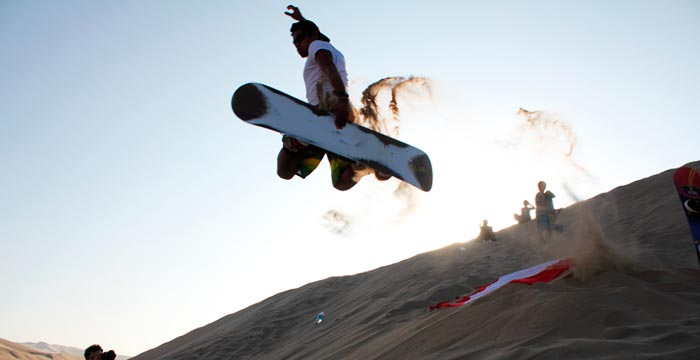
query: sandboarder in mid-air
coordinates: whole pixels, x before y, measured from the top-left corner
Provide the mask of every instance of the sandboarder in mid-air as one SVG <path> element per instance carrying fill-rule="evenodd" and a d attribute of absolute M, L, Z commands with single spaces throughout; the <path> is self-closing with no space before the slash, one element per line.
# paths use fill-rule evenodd
<path fill-rule="evenodd" d="M 257 83 L 248 83 L 241 86 L 234 92 L 231 102 L 232 109 L 238 118 L 250 124 L 276 131 L 283 134 L 283 146 L 278 155 L 277 172 L 282 179 L 290 179 L 296 176 L 304 178 L 314 171 L 324 157 L 328 156 L 333 186 L 339 190 L 349 190 L 365 175 L 373 173 L 380 181 L 394 177 L 427 192 L 432 188 L 432 168 L 430 160 L 426 153 L 415 147 L 354 123 L 357 116 L 350 103 L 347 92 L 347 74 L 343 55 L 330 43 L 330 39 L 319 31 L 316 25 L 302 16 L 298 8 L 290 5 L 286 14 L 298 21 L 290 29 L 294 46 L 301 57 L 306 59 L 303 73 L 305 82 L 307 103 L 269 86 Z"/>
<path fill-rule="evenodd" d="M 304 18 L 298 7 L 289 5 L 286 14 L 298 21 L 292 25 L 290 30 L 294 46 L 301 57 L 306 59 L 303 73 L 306 89 L 306 96 L 309 103 L 320 109 L 335 113 L 335 123 L 337 128 L 341 129 L 349 122 L 355 122 L 355 112 L 352 108 L 347 91 L 348 80 L 345 59 L 342 53 L 330 44 L 330 39 L 319 31 L 315 23 Z M 342 156 L 332 153 L 285 135 L 283 139 L 284 147 L 279 151 L 277 171 L 281 178 L 290 179 L 296 175 L 304 178 L 314 171 L 325 154 L 329 161 L 333 186 L 339 190 L 347 190 L 353 187 L 367 171 L 366 167 Z M 378 174 L 377 178 L 384 181 L 390 177 Z"/>

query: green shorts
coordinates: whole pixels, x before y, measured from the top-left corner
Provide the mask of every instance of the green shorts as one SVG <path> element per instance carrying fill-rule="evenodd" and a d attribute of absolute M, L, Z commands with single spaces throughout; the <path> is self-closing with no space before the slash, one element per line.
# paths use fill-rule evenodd
<path fill-rule="evenodd" d="M 314 171 L 321 161 L 324 155 L 327 155 L 331 170 L 332 183 L 334 185 L 338 183 L 342 174 L 354 163 L 354 161 L 312 145 L 300 150 L 303 155 L 299 169 L 296 175 L 302 178 L 304 178 Z M 317 107 L 324 111 L 332 112 L 335 107 L 338 100 L 334 95 L 323 92 L 321 87 L 317 84 L 320 101 L 321 102 Z M 350 122 L 354 122 L 355 114 L 353 110 Z"/>
<path fill-rule="evenodd" d="M 331 171 L 332 183 L 337 184 L 341 176 L 353 163 L 354 161 L 312 145 L 310 145 L 300 150 L 300 152 L 303 156 L 300 162 L 300 165 L 296 175 L 302 178 L 306 178 L 310 174 L 316 169 L 325 155 L 327 155 Z M 286 152 L 291 150 L 285 148 Z"/>

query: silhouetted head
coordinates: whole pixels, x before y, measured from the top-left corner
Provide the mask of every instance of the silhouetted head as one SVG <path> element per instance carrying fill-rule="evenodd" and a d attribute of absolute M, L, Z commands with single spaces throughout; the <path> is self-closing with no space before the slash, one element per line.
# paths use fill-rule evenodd
<path fill-rule="evenodd" d="M 546 187 L 546 183 L 544 181 L 540 181 L 539 183 L 538 181 L 538 189 L 543 192 Z"/>
<path fill-rule="evenodd" d="M 84 353 L 84 358 L 87 360 L 101 360 L 103 350 L 100 345 L 94 344 L 87 348 Z"/>
<path fill-rule="evenodd" d="M 293 24 L 290 29 L 291 35 L 293 38 L 293 42 L 300 56 L 304 58 L 308 56 L 308 47 L 312 41 L 319 40 L 329 42 L 331 41 L 328 37 L 321 33 L 317 25 L 311 21 L 307 20 L 302 20 Z"/>

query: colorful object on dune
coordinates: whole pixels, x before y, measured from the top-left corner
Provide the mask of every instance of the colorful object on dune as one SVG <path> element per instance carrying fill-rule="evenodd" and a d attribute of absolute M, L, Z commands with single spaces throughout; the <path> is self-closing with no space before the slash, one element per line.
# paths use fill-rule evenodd
<path fill-rule="evenodd" d="M 692 239 L 693 237 L 694 249 L 700 263 L 700 169 L 696 170 L 691 167 L 685 166 L 676 170 L 673 177 L 675 185 L 677 191 L 690 228 Z"/>
<path fill-rule="evenodd" d="M 501 277 L 489 284 L 478 287 L 472 294 L 465 296 L 461 296 L 454 300 L 441 302 L 429 307 L 429 310 L 462 306 L 476 300 L 493 292 L 503 286 L 510 283 L 519 283 L 531 285 L 540 282 L 549 282 L 569 275 L 574 262 L 572 258 L 565 258 L 551 261 L 509 274 Z"/>

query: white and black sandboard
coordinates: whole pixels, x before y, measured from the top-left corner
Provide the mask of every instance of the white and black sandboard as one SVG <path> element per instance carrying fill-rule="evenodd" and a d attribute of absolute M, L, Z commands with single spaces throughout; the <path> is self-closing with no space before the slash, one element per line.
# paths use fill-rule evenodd
<path fill-rule="evenodd" d="M 335 127 L 333 114 L 320 110 L 309 104 L 273 88 L 259 83 L 248 83 L 239 87 L 232 96 L 231 104 L 234 114 L 245 122 L 272 130 L 298 139 L 347 158 L 367 165 L 385 174 L 391 175 L 424 191 L 429 191 L 432 186 L 432 168 L 430 160 L 426 153 L 415 147 L 359 125 L 349 123 L 340 130 Z"/>

